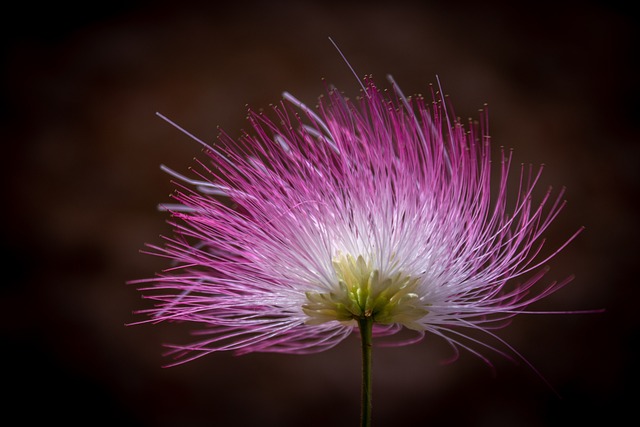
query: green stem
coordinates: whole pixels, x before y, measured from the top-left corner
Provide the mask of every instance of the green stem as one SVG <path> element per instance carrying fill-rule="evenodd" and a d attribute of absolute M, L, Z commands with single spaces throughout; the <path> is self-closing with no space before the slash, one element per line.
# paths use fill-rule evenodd
<path fill-rule="evenodd" d="M 373 321 L 372 317 L 363 317 L 358 320 L 361 337 L 362 361 L 362 374 L 361 405 L 361 427 L 371 427 L 372 401 L 372 335 Z"/>

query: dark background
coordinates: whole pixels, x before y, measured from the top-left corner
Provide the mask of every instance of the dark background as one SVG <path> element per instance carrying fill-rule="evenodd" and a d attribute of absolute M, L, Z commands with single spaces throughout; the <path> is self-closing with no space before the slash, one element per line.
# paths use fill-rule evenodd
<path fill-rule="evenodd" d="M 604 314 L 521 316 L 499 334 L 520 351 L 558 391 L 560 399 L 527 367 L 490 354 L 497 374 L 467 352 L 455 364 L 441 365 L 451 352 L 441 340 L 428 336 L 422 343 L 402 348 L 377 348 L 374 353 L 374 426 L 560 426 L 609 421 L 632 410 L 623 403 L 637 385 L 638 303 L 638 127 L 638 20 L 622 2 L 535 2 L 530 6 L 512 6 L 517 2 L 389 2 L 385 3 L 279 2 L 237 2 L 222 6 L 173 1 L 113 2 L 39 6 L 23 3 L 3 13 L 1 83 L 3 272 L 1 302 L 3 418 L 20 420 L 6 425 L 25 425 L 37 420 L 50 424 L 93 425 L 99 421 L 115 426 L 354 426 L 358 424 L 360 364 L 356 337 L 332 350 L 312 356 L 216 354 L 176 368 L 163 369 L 162 343 L 188 341 L 188 328 L 169 325 L 124 326 L 138 319 L 132 312 L 145 306 L 137 290 L 125 281 L 151 276 L 167 263 L 138 253 L 145 242 L 157 243 L 169 229 L 155 204 L 166 201 L 172 188 L 159 163 L 184 173 L 200 147 L 153 115 L 159 110 L 205 140 L 213 142 L 219 125 L 235 136 L 245 127 L 246 106 L 267 107 L 286 89 L 312 106 L 323 91 L 322 77 L 355 96 L 359 85 L 327 38 L 334 37 L 360 76 L 371 73 L 382 87 L 391 72 L 407 94 L 425 92 L 438 74 L 459 116 L 472 116 L 488 102 L 494 144 L 514 149 L 516 163 L 547 164 L 542 185 L 567 186 L 568 206 L 549 231 L 550 243 L 558 243 L 583 224 L 587 230 L 553 261 L 549 280 L 577 275 L 569 286 L 533 307 L 542 310 L 607 309 Z"/>

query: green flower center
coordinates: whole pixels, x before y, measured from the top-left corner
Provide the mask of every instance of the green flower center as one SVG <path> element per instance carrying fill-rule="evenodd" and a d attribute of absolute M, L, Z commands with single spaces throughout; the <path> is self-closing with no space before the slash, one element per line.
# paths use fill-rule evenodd
<path fill-rule="evenodd" d="M 427 314 L 426 304 L 420 300 L 420 296 L 416 292 L 419 279 L 401 273 L 397 273 L 391 276 L 384 276 L 360 255 L 356 260 L 351 254 L 334 259 L 333 264 L 338 280 L 337 286 L 329 292 L 306 292 L 307 303 L 302 306 L 303 311 L 309 316 L 306 324 L 318 324 L 334 320 L 345 322 L 366 318 L 371 318 L 375 323 L 386 324 L 398 323 L 415 330 L 423 330 L 424 326 L 416 322 Z"/>

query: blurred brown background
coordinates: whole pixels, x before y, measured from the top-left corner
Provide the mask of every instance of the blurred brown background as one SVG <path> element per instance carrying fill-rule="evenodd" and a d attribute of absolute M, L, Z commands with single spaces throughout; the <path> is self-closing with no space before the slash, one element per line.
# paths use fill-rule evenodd
<path fill-rule="evenodd" d="M 93 425 L 99 421 L 115 426 L 354 426 L 358 424 L 360 367 L 357 338 L 327 352 L 312 356 L 216 354 L 176 368 L 163 369 L 162 342 L 187 342 L 188 329 L 170 325 L 125 327 L 145 303 L 127 280 L 146 277 L 165 266 L 165 261 L 138 254 L 145 242 L 157 243 L 169 229 L 155 204 L 168 200 L 170 178 L 158 169 L 162 162 L 184 173 L 200 147 L 153 115 L 162 112 L 207 141 L 213 141 L 219 125 L 235 136 L 245 127 L 245 105 L 268 108 L 286 89 L 311 105 L 323 91 L 322 77 L 355 96 L 359 85 L 327 38 L 336 39 L 359 75 L 372 73 L 382 87 L 387 73 L 392 73 L 407 95 L 425 91 L 438 74 L 459 116 L 472 116 L 488 102 L 494 145 L 515 148 L 515 161 L 547 164 L 542 185 L 568 186 L 569 205 L 548 234 L 556 244 L 583 224 L 588 229 L 553 262 L 549 280 L 576 274 L 575 282 L 533 308 L 552 310 L 607 309 L 604 315 L 521 316 L 499 333 L 532 362 L 563 396 L 561 400 L 528 368 L 490 354 L 497 374 L 467 352 L 454 365 L 440 365 L 451 353 L 446 345 L 432 336 L 412 347 L 375 349 L 374 356 L 374 421 L 376 426 L 561 426 L 592 422 L 608 423 L 614 415 L 631 411 L 623 403 L 638 379 L 638 353 L 631 350 L 638 339 L 638 177 L 638 21 L 623 1 L 535 2 L 530 6 L 513 6 L 514 2 L 236 2 L 214 6 L 207 3 L 156 1 L 111 2 L 69 6 L 21 6 L 3 16 L 2 85 L 3 279 L 2 296 L 3 418 L 18 417 L 20 426 L 38 420 L 66 425 Z"/>

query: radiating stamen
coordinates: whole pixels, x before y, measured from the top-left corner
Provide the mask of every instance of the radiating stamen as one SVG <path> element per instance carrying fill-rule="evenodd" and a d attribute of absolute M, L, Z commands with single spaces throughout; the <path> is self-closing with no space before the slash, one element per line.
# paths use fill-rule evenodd
<path fill-rule="evenodd" d="M 340 151 L 338 147 L 334 141 L 329 137 L 324 135 L 317 131 L 314 127 L 307 125 L 303 125 L 302 127 L 310 134 L 314 137 L 318 139 L 318 140 L 327 144 L 337 153 L 340 154 Z"/>
<path fill-rule="evenodd" d="M 308 107 L 288 92 L 283 92 L 282 95 L 285 99 L 292 103 L 303 111 L 311 117 L 313 118 L 314 122 L 318 124 L 326 133 L 327 138 L 326 140 L 330 147 L 339 154 L 339 150 L 333 141 L 331 137 L 332 133 L 328 127 L 320 117 Z"/>
<path fill-rule="evenodd" d="M 157 205 L 158 211 L 165 212 L 174 212 L 193 213 L 198 212 L 203 210 L 187 206 L 183 204 L 166 203 L 162 203 Z"/>
<path fill-rule="evenodd" d="M 292 151 L 291 150 L 288 144 L 285 139 L 285 138 L 278 134 L 275 134 L 274 136 L 274 140 L 279 144 L 286 153 L 290 153 Z"/>
<path fill-rule="evenodd" d="M 160 168 L 161 170 L 178 179 L 182 181 L 191 185 L 197 186 L 198 190 L 203 193 L 208 194 L 224 196 L 228 196 L 228 188 L 220 185 L 204 181 L 196 180 L 187 177 L 171 169 L 165 165 L 161 163 Z"/>

